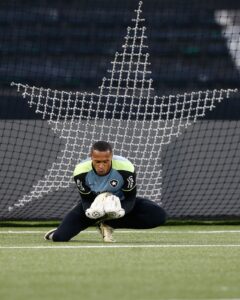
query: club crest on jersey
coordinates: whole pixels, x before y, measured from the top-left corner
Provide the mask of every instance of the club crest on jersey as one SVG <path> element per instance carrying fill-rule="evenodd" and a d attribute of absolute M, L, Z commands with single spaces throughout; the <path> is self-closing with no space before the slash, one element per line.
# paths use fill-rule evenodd
<path fill-rule="evenodd" d="M 116 187 L 118 184 L 118 180 L 113 179 L 113 180 L 110 181 L 110 185 L 113 187 Z"/>

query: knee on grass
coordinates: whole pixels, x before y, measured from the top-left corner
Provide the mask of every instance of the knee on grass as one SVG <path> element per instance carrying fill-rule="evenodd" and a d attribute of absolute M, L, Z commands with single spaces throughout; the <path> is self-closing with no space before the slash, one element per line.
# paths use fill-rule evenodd
<path fill-rule="evenodd" d="M 145 219 L 145 227 L 148 228 L 153 228 L 164 225 L 166 223 L 167 217 L 166 212 L 160 207 L 155 207 L 154 213 L 153 211 L 151 215 L 149 218 Z"/>

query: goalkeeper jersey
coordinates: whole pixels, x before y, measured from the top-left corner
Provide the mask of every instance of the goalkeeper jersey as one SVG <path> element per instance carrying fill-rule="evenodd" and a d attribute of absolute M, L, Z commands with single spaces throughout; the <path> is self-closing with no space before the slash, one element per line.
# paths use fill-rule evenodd
<path fill-rule="evenodd" d="M 74 176 L 74 180 L 78 188 L 82 201 L 83 207 L 85 210 L 90 207 L 91 204 L 94 200 L 97 195 L 104 192 L 109 192 L 119 197 L 121 201 L 121 204 L 127 214 L 133 207 L 135 202 L 136 196 L 136 176 L 135 169 L 133 165 L 130 161 L 123 157 L 114 155 L 112 161 L 112 165 L 110 171 L 106 175 L 102 176 L 98 175 L 93 168 L 91 158 L 85 160 L 78 164 L 75 168 L 73 176 Z"/>

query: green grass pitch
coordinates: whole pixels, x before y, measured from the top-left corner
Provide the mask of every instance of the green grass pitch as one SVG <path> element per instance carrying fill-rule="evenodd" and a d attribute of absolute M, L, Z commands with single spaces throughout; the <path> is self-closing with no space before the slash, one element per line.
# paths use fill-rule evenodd
<path fill-rule="evenodd" d="M 43 234 L 51 228 L 23 227 L 0 227 L 0 300 L 21 300 L 25 299 L 38 300 L 94 299 L 103 300 L 136 300 L 209 299 L 240 299 L 240 225 L 194 226 L 165 226 L 150 230 L 116 230 L 114 234 L 117 242 L 110 244 L 103 243 L 98 232 L 93 227 L 83 232 L 67 243 L 55 243 L 43 240 Z"/>

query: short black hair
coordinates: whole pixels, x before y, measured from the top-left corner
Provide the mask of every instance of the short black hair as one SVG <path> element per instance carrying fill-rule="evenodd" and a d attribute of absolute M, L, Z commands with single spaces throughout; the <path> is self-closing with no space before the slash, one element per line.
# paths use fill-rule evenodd
<path fill-rule="evenodd" d="M 91 153 L 95 150 L 102 152 L 109 151 L 111 154 L 112 152 L 112 148 L 111 144 L 105 141 L 99 141 L 95 142 L 92 146 L 91 151 Z"/>

